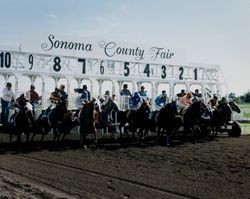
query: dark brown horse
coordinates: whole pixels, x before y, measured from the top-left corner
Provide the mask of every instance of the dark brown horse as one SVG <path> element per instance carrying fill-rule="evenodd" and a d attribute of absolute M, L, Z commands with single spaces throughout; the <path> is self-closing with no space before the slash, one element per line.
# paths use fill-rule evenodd
<path fill-rule="evenodd" d="M 10 142 L 12 142 L 12 138 L 14 134 L 15 135 L 17 136 L 17 145 L 21 150 L 21 135 L 24 134 L 26 135 L 26 141 L 28 144 L 31 131 L 32 133 L 33 128 L 34 120 L 32 112 L 26 105 L 27 102 L 24 102 L 23 104 L 20 102 L 15 112 L 11 117 L 10 119 L 10 123 L 8 125 L 8 130 L 10 134 Z"/>
<path fill-rule="evenodd" d="M 97 136 L 96 125 L 98 124 L 99 120 L 99 114 L 95 109 L 95 102 L 93 99 L 92 101 L 85 104 L 83 106 L 80 112 L 79 123 L 80 121 L 80 141 L 84 148 L 86 149 L 87 147 L 86 139 L 87 135 L 92 134 L 94 134 L 95 138 L 95 144 L 97 144 Z"/>
<path fill-rule="evenodd" d="M 220 103 L 218 107 L 214 110 L 212 111 L 212 115 L 210 123 L 211 123 L 211 128 L 214 135 L 216 135 L 224 129 L 227 131 L 227 126 L 232 119 L 232 115 L 233 111 L 240 113 L 241 111 L 238 105 L 234 102 L 228 102 L 230 103 L 224 102 L 226 103 Z M 241 131 L 234 136 L 240 135 Z"/>
<path fill-rule="evenodd" d="M 148 133 L 150 129 L 150 124 L 149 120 L 150 114 L 150 110 L 149 103 L 146 101 L 145 100 L 138 110 L 132 110 L 127 113 L 127 121 L 130 127 L 127 129 L 133 133 L 133 138 L 135 133 L 138 133 L 138 138 L 140 145 L 142 141 L 142 140 Z"/>
<path fill-rule="evenodd" d="M 65 137 L 76 124 L 74 121 L 72 121 L 71 117 L 73 113 L 66 110 L 62 103 L 58 103 L 55 108 L 51 109 L 48 109 L 42 112 L 38 118 L 35 123 L 35 128 L 33 136 L 31 140 L 35 139 L 33 138 L 38 134 L 42 134 L 41 141 L 43 141 L 44 137 L 52 130 L 54 135 L 53 139 L 54 143 L 55 141 L 59 142 L 60 140 L 61 134 L 63 139 L 65 138 Z"/>
<path fill-rule="evenodd" d="M 158 142 L 163 140 L 163 134 L 167 135 L 166 136 L 166 144 L 169 145 L 171 144 L 171 136 L 183 125 L 183 121 L 181 117 L 177 114 L 177 110 L 176 101 L 172 101 L 172 102 L 164 106 L 159 112 L 157 116 L 156 121 L 158 129 L 158 133 L 157 140 Z"/>
<path fill-rule="evenodd" d="M 193 142 L 195 142 L 195 140 L 203 140 L 204 137 L 203 132 L 201 128 L 201 124 L 203 119 L 202 116 L 207 112 L 207 108 L 206 104 L 202 101 L 196 101 L 186 110 L 183 117 L 184 123 L 184 135 L 190 132 L 192 133 L 193 137 Z"/>

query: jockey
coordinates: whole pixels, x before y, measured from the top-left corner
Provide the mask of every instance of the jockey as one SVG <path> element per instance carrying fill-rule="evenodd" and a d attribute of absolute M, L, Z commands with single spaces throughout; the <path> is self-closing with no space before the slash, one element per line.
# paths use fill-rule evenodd
<path fill-rule="evenodd" d="M 138 92 L 135 92 L 133 97 L 129 99 L 129 104 L 130 108 L 135 109 L 133 108 L 138 108 L 143 102 L 143 101 L 141 97 Z"/>
<path fill-rule="evenodd" d="M 40 97 L 36 91 L 35 92 L 35 87 L 36 86 L 32 85 L 31 84 L 30 89 L 31 90 L 27 91 L 26 96 L 28 96 L 28 98 L 32 106 L 33 110 L 33 115 L 35 115 L 35 107 L 39 102 L 40 99 L 41 101 L 41 95 Z"/>
<path fill-rule="evenodd" d="M 217 108 L 219 104 L 217 95 L 214 94 L 213 98 L 209 100 L 211 101 L 208 102 L 208 105 L 211 106 L 209 107 L 213 109 L 217 109 Z"/>
<path fill-rule="evenodd" d="M 197 89 L 196 88 L 194 94 L 192 91 L 192 94 L 194 97 L 193 101 L 198 101 L 202 100 L 202 94 L 198 92 L 200 91 Z"/>
<path fill-rule="evenodd" d="M 73 90 L 76 92 L 80 94 L 81 94 L 80 100 L 81 98 L 82 102 L 89 102 L 91 100 L 91 96 L 89 91 L 87 89 L 87 85 L 83 85 L 82 89 L 78 88 Z"/>
<path fill-rule="evenodd" d="M 218 107 L 220 107 L 226 104 L 228 104 L 228 102 L 226 98 L 225 97 L 221 97 L 223 98 L 219 101 L 218 102 Z"/>
<path fill-rule="evenodd" d="M 155 105 L 157 110 L 158 110 L 160 109 L 168 103 L 169 103 L 169 98 L 168 100 L 167 94 L 165 90 L 163 90 L 161 95 L 157 96 L 155 100 Z"/>
<path fill-rule="evenodd" d="M 59 104 L 60 100 L 61 102 L 60 90 L 56 87 L 54 91 L 54 92 L 51 93 L 50 98 L 49 98 L 51 103 L 55 105 Z"/>
<path fill-rule="evenodd" d="M 15 107 L 19 109 L 20 109 L 24 108 L 27 104 L 27 102 L 29 102 L 25 97 L 25 96 L 26 95 L 22 94 L 16 99 L 15 103 Z"/>
<path fill-rule="evenodd" d="M 108 102 L 111 98 L 110 95 L 110 91 L 106 90 L 108 91 L 105 91 L 104 98 L 104 102 Z"/>
<path fill-rule="evenodd" d="M 129 89 L 128 90 L 128 86 L 129 85 L 125 84 L 124 83 L 123 88 L 120 93 L 121 96 L 128 96 L 132 97 L 132 95 Z"/>
<path fill-rule="evenodd" d="M 141 90 L 139 92 L 140 97 L 144 100 L 149 100 L 149 98 L 147 94 L 147 91 L 145 91 L 145 87 L 143 86 L 141 86 Z"/>
<path fill-rule="evenodd" d="M 2 108 L 1 117 L 1 123 L 5 125 L 8 122 L 9 114 L 10 103 L 14 102 L 14 99 L 15 95 L 12 89 L 12 85 L 9 81 L 6 85 L 6 86 L 3 90 L 2 96 L 1 99 L 1 110 Z"/>
<path fill-rule="evenodd" d="M 113 99 L 110 97 L 110 91 L 106 90 L 108 91 L 105 91 L 105 93 L 103 97 L 104 98 L 100 98 L 101 108 L 102 110 L 104 108 L 107 103 L 111 100 Z"/>
<path fill-rule="evenodd" d="M 183 110 L 184 108 L 184 110 L 188 108 L 192 103 L 191 97 L 192 99 L 192 94 L 193 93 L 189 92 L 188 93 L 180 98 L 178 102 L 178 108 L 179 110 Z"/>
<path fill-rule="evenodd" d="M 68 95 L 65 91 L 65 85 L 60 85 L 59 89 L 60 97 L 63 109 L 67 110 L 68 102 Z"/>
<path fill-rule="evenodd" d="M 34 123 L 34 121 L 33 108 L 30 102 L 29 101 L 25 96 L 25 94 L 21 94 L 16 100 L 15 102 L 15 106 L 18 110 L 22 110 L 26 108 L 27 112 L 27 114 L 29 117 L 32 123 Z"/>
<path fill-rule="evenodd" d="M 114 93 L 111 98 L 113 102 L 117 105 L 118 105 L 117 101 L 116 100 L 116 95 Z"/>

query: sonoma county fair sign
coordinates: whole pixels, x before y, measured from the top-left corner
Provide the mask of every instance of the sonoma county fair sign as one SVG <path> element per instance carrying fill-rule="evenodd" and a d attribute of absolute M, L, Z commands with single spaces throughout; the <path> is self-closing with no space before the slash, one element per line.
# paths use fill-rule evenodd
<path fill-rule="evenodd" d="M 77 57 L 98 59 L 118 61 L 136 62 L 141 63 L 155 64 L 176 65 L 187 65 L 185 54 L 182 50 L 178 49 L 165 47 L 161 46 L 149 46 L 134 44 L 130 44 L 126 43 L 118 42 L 111 40 L 94 39 L 86 38 L 72 38 L 59 36 L 55 34 L 48 34 L 37 37 L 32 36 L 24 39 L 22 46 L 22 51 L 27 52 L 33 52 L 52 55 L 70 56 Z"/>

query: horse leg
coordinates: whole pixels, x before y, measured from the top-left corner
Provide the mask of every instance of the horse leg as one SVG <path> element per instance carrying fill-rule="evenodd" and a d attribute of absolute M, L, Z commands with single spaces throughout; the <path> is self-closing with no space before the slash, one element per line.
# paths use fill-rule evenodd
<path fill-rule="evenodd" d="M 170 131 L 166 131 L 166 145 L 169 146 L 171 145 L 171 135 L 170 137 L 171 132 Z"/>
<path fill-rule="evenodd" d="M 9 143 L 12 143 L 13 134 L 11 133 L 10 132 L 9 139 Z"/>
<path fill-rule="evenodd" d="M 138 137 L 139 141 L 139 145 L 141 145 L 142 141 L 143 133 L 143 128 L 139 128 L 138 134 L 139 138 Z"/>
<path fill-rule="evenodd" d="M 119 128 L 120 138 L 120 143 L 122 146 L 123 142 L 123 139 L 122 126 L 119 125 L 118 128 Z"/>
<path fill-rule="evenodd" d="M 85 132 L 83 128 L 84 127 L 80 127 L 80 144 L 84 147 L 82 148 L 87 149 L 86 143 L 84 142 L 86 142 L 86 138 L 87 134 L 85 134 Z"/>
<path fill-rule="evenodd" d="M 115 125 L 111 125 L 111 129 L 112 135 L 114 139 L 118 139 L 117 138 L 116 126 Z"/>
<path fill-rule="evenodd" d="M 191 129 L 193 137 L 192 139 L 192 143 L 195 144 L 198 138 L 197 134 L 198 136 L 197 131 L 197 130 L 195 126 L 194 125 Z"/>
<path fill-rule="evenodd" d="M 128 127 L 126 126 L 124 126 L 124 134 L 128 135 L 127 136 L 128 141 L 129 139 L 129 134 Z"/>
<path fill-rule="evenodd" d="M 124 136 L 126 133 L 126 139 L 128 143 L 130 139 L 129 136 L 128 127 L 126 125 L 122 128 L 124 128 Z"/>
<path fill-rule="evenodd" d="M 53 134 L 54 134 L 53 138 L 53 142 L 56 143 L 56 141 L 58 138 L 58 133 L 57 128 L 53 128 Z"/>
<path fill-rule="evenodd" d="M 99 144 L 98 143 L 97 136 L 97 131 L 95 129 L 94 133 L 95 139 L 95 145 Z"/>
<path fill-rule="evenodd" d="M 29 139 L 30 133 L 28 132 L 26 132 L 26 143 L 29 143 Z"/>
<path fill-rule="evenodd" d="M 60 133 L 58 128 L 56 128 L 57 134 L 57 143 L 59 143 L 60 139 Z"/>
<path fill-rule="evenodd" d="M 44 138 L 46 134 L 47 133 L 43 132 L 41 138 L 40 142 L 43 142 Z"/>
<path fill-rule="evenodd" d="M 31 138 L 30 142 L 34 142 L 33 141 L 35 137 L 36 133 L 33 133 L 32 137 Z"/>
<path fill-rule="evenodd" d="M 17 143 L 17 149 L 20 154 L 21 152 L 21 133 L 18 133 L 17 136 L 16 145 Z"/>
<path fill-rule="evenodd" d="M 56 135 L 54 127 L 53 129 L 53 144 L 55 141 L 56 137 L 55 133 Z"/>
<path fill-rule="evenodd" d="M 62 135 L 61 142 L 63 142 L 65 138 L 68 133 L 66 132 L 65 131 Z"/>
<path fill-rule="evenodd" d="M 159 144 L 160 143 L 161 129 L 159 126 L 158 129 L 156 139 L 156 144 Z"/>

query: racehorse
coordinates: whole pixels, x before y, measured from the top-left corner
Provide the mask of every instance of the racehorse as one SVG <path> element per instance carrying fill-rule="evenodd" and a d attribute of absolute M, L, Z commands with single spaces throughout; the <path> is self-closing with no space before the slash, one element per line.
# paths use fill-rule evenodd
<path fill-rule="evenodd" d="M 204 114 L 208 111 L 208 109 L 206 105 L 203 101 L 196 101 L 188 107 L 183 116 L 184 124 L 184 135 L 191 131 L 191 132 L 193 136 L 193 141 L 195 142 L 196 139 L 201 139 L 201 141 L 204 137 L 203 132 L 201 129 L 201 123 L 203 119 Z"/>
<path fill-rule="evenodd" d="M 142 140 L 145 137 L 149 131 L 150 126 L 149 122 L 150 110 L 149 103 L 145 100 L 142 104 L 139 109 L 135 110 L 132 110 L 128 112 L 128 116 L 127 120 L 129 125 L 129 130 L 132 131 L 134 138 L 134 133 L 136 132 L 138 133 L 139 139 L 138 137 L 140 145 Z M 137 131 L 137 129 L 139 129 L 138 132 Z"/>
<path fill-rule="evenodd" d="M 238 105 L 234 102 L 231 102 L 227 103 L 220 103 L 217 108 L 218 109 L 213 110 L 212 113 L 211 124 L 212 130 L 215 136 L 216 134 L 222 130 L 221 128 L 223 127 L 226 129 L 229 122 L 231 121 L 232 117 L 232 112 L 234 111 L 238 113 L 242 112 L 241 111 Z"/>
<path fill-rule="evenodd" d="M 159 111 L 156 122 L 157 124 L 158 130 L 157 141 L 161 140 L 163 139 L 163 135 L 165 132 L 167 140 L 166 141 L 167 145 L 170 145 L 170 141 L 171 133 L 176 133 L 177 130 L 183 125 L 183 121 L 181 117 L 177 114 L 177 110 L 176 101 L 171 101 L 173 102 L 169 103 L 166 105 Z"/>
<path fill-rule="evenodd" d="M 25 98 L 21 98 L 16 104 L 15 106 L 16 108 L 15 113 L 11 116 L 9 125 L 8 125 L 10 132 L 10 142 L 12 142 L 12 138 L 15 133 L 17 136 L 17 145 L 20 146 L 21 146 L 21 137 L 22 133 L 26 134 L 26 141 L 28 144 L 29 140 L 29 136 L 33 129 L 34 119 L 32 112 L 32 106 Z"/>
<path fill-rule="evenodd" d="M 46 134 L 48 134 L 52 129 L 54 135 L 53 139 L 54 143 L 55 141 L 59 142 L 61 134 L 65 134 L 67 134 L 67 133 L 69 129 L 72 125 L 66 118 L 68 118 L 72 113 L 67 111 L 63 103 L 59 102 L 55 107 L 51 108 L 49 108 L 41 113 L 35 123 L 35 127 L 36 131 L 35 130 L 32 139 L 32 142 L 35 136 L 35 135 L 39 133 L 42 134 L 41 140 L 42 142 L 44 138 Z M 67 125 L 62 123 L 64 122 L 62 121 L 67 121 Z M 62 137 L 64 138 L 66 136 L 65 135 Z M 61 131 L 63 130 L 64 132 Z"/>
<path fill-rule="evenodd" d="M 94 134 L 95 138 L 95 144 L 97 144 L 97 136 L 96 127 L 99 121 L 99 114 L 97 110 L 96 112 L 95 101 L 95 100 L 90 101 L 92 102 L 86 102 L 83 106 L 79 114 L 80 114 L 79 118 L 80 130 L 80 142 L 85 149 L 87 148 L 86 139 L 87 135 L 90 134 Z"/>

